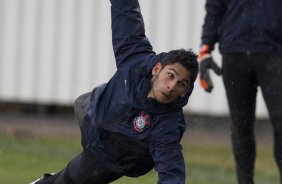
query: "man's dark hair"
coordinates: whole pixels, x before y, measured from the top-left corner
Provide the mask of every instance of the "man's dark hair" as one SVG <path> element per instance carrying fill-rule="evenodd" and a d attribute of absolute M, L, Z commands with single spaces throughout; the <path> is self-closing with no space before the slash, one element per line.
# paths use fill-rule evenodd
<path fill-rule="evenodd" d="M 172 50 L 166 54 L 166 55 L 162 61 L 161 62 L 162 66 L 164 67 L 169 64 L 179 63 L 187 69 L 190 73 L 191 84 L 193 84 L 197 77 L 198 71 L 198 62 L 197 60 L 198 56 L 190 49 L 187 50 L 183 49 L 179 49 L 175 50 Z"/>

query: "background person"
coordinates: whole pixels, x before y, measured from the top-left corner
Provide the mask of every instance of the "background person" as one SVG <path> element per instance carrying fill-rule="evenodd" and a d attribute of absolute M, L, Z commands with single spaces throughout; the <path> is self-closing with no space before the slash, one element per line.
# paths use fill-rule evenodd
<path fill-rule="evenodd" d="M 222 55 L 222 68 L 223 80 L 227 96 L 232 123 L 231 129 L 232 133 L 232 142 L 238 181 L 239 184 L 253 184 L 254 166 L 256 154 L 254 127 L 257 87 L 261 88 L 262 94 L 268 110 L 273 129 L 274 151 L 275 159 L 279 170 L 281 183 L 282 167 L 282 83 L 282 10 L 282 0 L 206 0 L 206 13 L 203 26 L 200 55 L 199 53 L 200 67 L 200 79 L 201 85 L 207 92 L 211 92 L 213 87 L 209 74 L 209 69 L 214 70 L 216 74 L 221 74 L 220 68 L 214 62 L 211 56 L 215 44 L 219 42 L 219 49 Z"/>

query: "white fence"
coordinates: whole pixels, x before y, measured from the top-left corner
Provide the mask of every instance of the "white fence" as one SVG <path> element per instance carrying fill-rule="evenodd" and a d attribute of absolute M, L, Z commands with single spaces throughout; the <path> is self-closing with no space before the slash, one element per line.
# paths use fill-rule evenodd
<path fill-rule="evenodd" d="M 114 61 L 111 44 L 110 9 L 110 0 L 0 0 L 0 101 L 13 102 L 21 102 L 71 105 L 76 97 L 81 94 L 92 90 L 94 86 L 107 81 L 115 71 Z M 201 28 L 203 21 L 205 0 L 140 0 L 141 8 L 144 17 L 146 28 L 146 33 L 157 53 L 177 48 L 191 48 L 197 52 L 200 41 Z M 212 75 L 215 85 L 213 93 L 207 94 L 200 88 L 197 80 L 194 92 L 185 110 L 191 112 L 206 114 L 226 115 L 228 111 L 226 98 L 221 78 Z M 257 115 L 263 117 L 267 115 L 264 103 L 259 92 L 257 108 Z M 220 65 L 220 56 L 216 50 L 213 55 Z"/>

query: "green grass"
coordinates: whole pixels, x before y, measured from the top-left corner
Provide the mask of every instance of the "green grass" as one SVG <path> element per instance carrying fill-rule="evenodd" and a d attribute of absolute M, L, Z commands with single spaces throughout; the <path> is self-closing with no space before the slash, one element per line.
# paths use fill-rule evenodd
<path fill-rule="evenodd" d="M 68 162 L 72 158 L 81 151 L 80 141 L 77 137 L 68 138 L 56 137 L 17 137 L 6 135 L 0 135 L 0 184 L 26 184 L 46 172 L 56 172 L 63 168 Z M 231 150 L 229 145 L 219 145 L 191 144 L 186 142 L 182 144 L 184 148 L 183 152 L 185 157 L 186 163 L 187 180 L 186 183 L 193 184 L 236 184 L 233 161 Z M 255 175 L 256 184 L 278 184 L 278 172 L 274 162 L 271 147 L 266 145 L 262 146 L 259 145 L 257 156 L 256 169 L 256 177 Z M 113 182 L 115 184 L 132 184 L 157 183 L 157 174 L 153 171 L 146 175 L 138 178 L 130 178 L 124 177 L 117 181 Z"/>

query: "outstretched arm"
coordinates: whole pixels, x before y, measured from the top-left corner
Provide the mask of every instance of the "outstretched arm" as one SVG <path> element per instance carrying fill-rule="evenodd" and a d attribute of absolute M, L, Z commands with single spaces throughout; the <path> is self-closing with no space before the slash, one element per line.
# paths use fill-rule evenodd
<path fill-rule="evenodd" d="M 111 0 L 112 6 L 111 5 L 112 27 L 112 39 L 114 54 L 116 58 L 116 64 L 118 68 L 124 61 L 133 55 L 141 53 L 152 52 L 152 47 L 145 35 L 144 23 L 139 4 L 138 0 Z"/>
<path fill-rule="evenodd" d="M 152 141 L 150 145 L 151 155 L 155 162 L 155 169 L 158 173 L 158 184 L 184 184 L 186 178 L 185 173 L 185 169 L 184 158 L 182 152 L 182 146 L 180 145 L 180 141 L 185 130 L 185 122 L 183 117 L 179 117 L 178 119 L 174 120 L 167 120 L 160 122 L 161 126 L 158 128 L 158 132 L 155 132 L 153 136 Z"/>
<path fill-rule="evenodd" d="M 171 142 L 171 144 L 175 144 L 175 146 L 166 145 L 165 143 L 161 142 L 159 148 L 156 149 L 154 153 L 154 158 L 156 163 L 155 168 L 155 169 L 158 173 L 158 184 L 184 184 L 186 176 L 185 175 L 185 170 L 184 159 L 181 151 L 182 149 L 181 145 L 179 143 L 175 142 Z"/>

